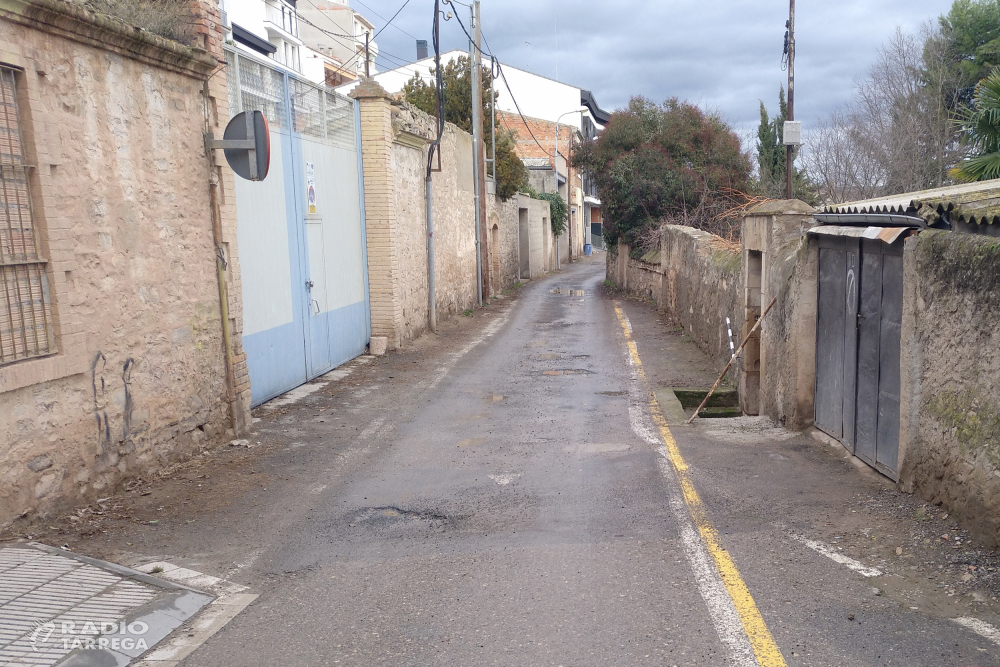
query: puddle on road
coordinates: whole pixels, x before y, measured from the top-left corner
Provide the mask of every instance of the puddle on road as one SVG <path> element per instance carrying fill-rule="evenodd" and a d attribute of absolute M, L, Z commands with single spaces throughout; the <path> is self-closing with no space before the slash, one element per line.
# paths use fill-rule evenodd
<path fill-rule="evenodd" d="M 582 297 L 586 296 L 586 291 L 581 289 L 554 288 L 556 289 L 551 290 L 552 294 L 572 296 L 575 297 Z"/>

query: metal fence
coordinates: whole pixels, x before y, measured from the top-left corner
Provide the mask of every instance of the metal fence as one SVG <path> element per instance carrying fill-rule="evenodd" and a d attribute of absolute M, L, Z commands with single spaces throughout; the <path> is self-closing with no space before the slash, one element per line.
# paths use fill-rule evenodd
<path fill-rule="evenodd" d="M 56 352 L 45 260 L 39 254 L 37 233 L 33 220 L 28 183 L 28 167 L 25 163 L 17 105 L 16 70 L 0 66 L 0 365 Z"/>
<path fill-rule="evenodd" d="M 234 51 L 227 49 L 229 99 L 231 116 L 249 110 L 262 110 L 272 129 L 292 131 L 349 150 L 356 150 L 354 109 L 352 100 L 329 89 L 301 79 L 276 67 Z"/>

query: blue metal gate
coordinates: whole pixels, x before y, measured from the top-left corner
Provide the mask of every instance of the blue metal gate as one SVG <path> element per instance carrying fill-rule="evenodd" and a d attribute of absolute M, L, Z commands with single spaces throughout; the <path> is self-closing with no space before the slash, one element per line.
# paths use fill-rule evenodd
<path fill-rule="evenodd" d="M 252 405 L 257 405 L 328 371 L 364 352 L 370 333 L 358 109 L 355 101 L 297 78 L 266 63 L 234 51 L 227 51 L 231 114 L 259 108 L 269 121 L 271 138 L 271 165 L 268 178 L 257 183 L 237 179 L 235 193 L 244 320 L 243 339 L 251 382 Z"/>

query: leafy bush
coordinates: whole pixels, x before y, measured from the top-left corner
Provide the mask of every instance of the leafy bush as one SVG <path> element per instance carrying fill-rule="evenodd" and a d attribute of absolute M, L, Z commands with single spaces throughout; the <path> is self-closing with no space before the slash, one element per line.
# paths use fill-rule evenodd
<path fill-rule="evenodd" d="M 660 105 L 636 96 L 625 110 L 615 112 L 599 138 L 585 142 L 574 156 L 574 165 L 587 170 L 594 180 L 603 205 L 605 242 L 614 246 L 620 237 L 634 246 L 647 229 L 668 222 L 686 224 L 717 233 L 728 233 L 728 223 L 720 222 L 726 211 L 732 208 L 735 196 L 750 189 L 750 160 L 732 129 L 716 114 L 704 112 L 696 106 L 673 98 Z"/>

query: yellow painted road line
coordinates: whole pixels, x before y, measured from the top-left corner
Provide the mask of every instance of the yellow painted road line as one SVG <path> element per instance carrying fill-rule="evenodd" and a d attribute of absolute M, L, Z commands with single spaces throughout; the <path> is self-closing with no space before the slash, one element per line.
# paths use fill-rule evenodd
<path fill-rule="evenodd" d="M 667 454 L 679 483 L 686 506 L 739 617 L 760 667 L 786 667 L 786 663 L 735 564 L 728 552 L 721 546 L 718 533 L 712 524 L 690 476 L 689 469 L 682 456 L 660 408 L 654 392 L 649 392 L 649 409 L 654 423 L 658 429 Z M 629 324 L 617 301 L 615 311 L 623 331 L 632 363 L 641 382 L 646 386 L 646 377 L 636 345 L 632 337 Z"/>

